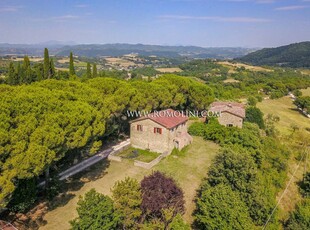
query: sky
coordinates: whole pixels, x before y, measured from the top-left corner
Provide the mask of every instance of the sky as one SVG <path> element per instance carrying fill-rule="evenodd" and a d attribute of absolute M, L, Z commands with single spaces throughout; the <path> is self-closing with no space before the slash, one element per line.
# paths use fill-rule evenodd
<path fill-rule="evenodd" d="M 31 44 L 45 42 L 54 40 L 59 41 L 86 44 L 127 43 L 135 44 L 139 43 L 146 44 L 169 45 L 192 45 L 206 47 L 274 47 L 292 43 L 310 40 L 310 0 L 94 0 L 90 1 L 70 0 L 0 0 L 0 43 L 10 43 Z"/>

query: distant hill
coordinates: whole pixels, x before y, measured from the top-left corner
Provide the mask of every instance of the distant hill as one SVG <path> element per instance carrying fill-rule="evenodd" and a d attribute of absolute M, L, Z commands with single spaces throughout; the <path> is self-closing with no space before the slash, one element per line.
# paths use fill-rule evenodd
<path fill-rule="evenodd" d="M 141 56 L 149 56 L 153 55 L 161 57 L 166 57 L 175 58 L 180 57 L 203 58 L 232 59 L 233 58 L 240 57 L 252 51 L 254 49 L 233 47 L 206 48 L 194 46 L 165 46 L 155 45 L 133 44 L 110 44 L 98 45 L 95 44 L 91 45 L 83 45 L 67 46 L 62 48 L 56 55 L 67 55 L 71 50 L 75 55 L 92 57 L 99 56 L 119 56 L 131 53 L 136 53 Z"/>
<path fill-rule="evenodd" d="M 179 57 L 200 58 L 232 59 L 234 58 L 243 56 L 255 50 L 256 49 L 233 47 L 203 48 L 204 47 L 190 46 L 165 46 L 155 45 L 133 44 L 92 44 L 70 45 L 72 46 L 47 43 L 42 43 L 40 44 L 31 45 L 13 44 L 0 44 L 0 56 L 11 54 L 21 55 L 25 54 L 30 55 L 43 55 L 43 51 L 42 46 L 46 45 L 50 50 L 50 54 L 62 56 L 68 56 L 71 51 L 76 55 L 89 57 L 110 56 L 121 56 L 126 54 L 135 53 L 141 56 L 149 56 L 153 55 L 161 57 L 166 57 L 175 58 Z"/>
<path fill-rule="evenodd" d="M 305 67 L 310 68 L 310 42 L 301 42 L 275 48 L 267 48 L 253 52 L 240 58 L 235 59 L 238 61 L 245 62 L 254 65 L 262 65 L 279 66 L 296 68 L 301 67 Z"/>

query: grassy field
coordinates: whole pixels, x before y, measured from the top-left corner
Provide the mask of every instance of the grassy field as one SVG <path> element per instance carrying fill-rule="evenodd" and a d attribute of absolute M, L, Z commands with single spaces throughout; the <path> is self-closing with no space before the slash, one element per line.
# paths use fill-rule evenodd
<path fill-rule="evenodd" d="M 156 68 L 156 70 L 162 73 L 169 73 L 182 72 L 182 69 L 181 69 L 177 67 L 173 68 Z"/>
<path fill-rule="evenodd" d="M 258 106 L 262 111 L 265 115 L 270 114 L 276 115 L 280 117 L 280 121 L 276 124 L 276 128 L 280 131 L 280 138 L 285 145 L 290 146 L 294 151 L 294 144 L 297 151 L 301 151 L 299 142 L 302 139 L 299 132 L 292 134 L 292 130 L 291 125 L 293 124 L 298 126 L 303 133 L 302 135 L 308 136 L 309 134 L 305 129 L 306 127 L 310 127 L 310 119 L 302 115 L 299 111 L 295 109 L 296 107 L 292 102 L 291 98 L 285 97 L 275 100 L 264 100 L 262 103 L 258 103 Z M 297 159 L 298 154 L 296 151 L 291 157 L 288 163 L 288 167 L 287 184 L 288 184 L 290 179 L 293 178 L 292 182 L 288 188 L 279 205 L 280 210 L 279 214 L 281 219 L 285 220 L 289 217 L 289 213 L 294 210 L 295 206 L 301 199 L 301 197 L 299 193 L 299 189 L 297 184 L 303 177 L 305 162 L 301 162 L 301 164 L 298 168 L 299 159 Z M 278 195 L 276 199 L 279 199 L 283 192 L 282 190 Z M 310 93 L 310 88 L 306 89 L 308 90 L 304 90 L 305 93 Z M 310 168 L 310 162 L 307 163 L 307 168 Z"/>
<path fill-rule="evenodd" d="M 137 160 L 145 162 L 149 162 L 153 160 L 159 156 L 161 154 L 157 153 L 148 151 L 147 150 L 137 149 L 131 147 L 131 148 L 128 149 L 116 155 L 123 158 L 128 159 Z M 137 156 L 132 152 L 137 151 Z"/>
<path fill-rule="evenodd" d="M 273 70 L 258 66 L 254 66 L 248 65 L 241 63 L 232 63 L 225 61 L 221 61 L 223 62 L 217 62 L 220 64 L 225 66 L 230 67 L 230 70 L 233 71 L 237 68 L 244 67 L 246 69 L 254 71 L 262 71 L 269 72 L 273 71 Z"/>
<path fill-rule="evenodd" d="M 52 202 L 58 204 L 47 213 L 44 218 L 47 224 L 43 226 L 40 229 L 56 230 L 61 229 L 65 230 L 70 228 L 68 221 L 73 219 L 77 215 L 76 208 L 78 197 L 93 188 L 100 192 L 111 196 L 111 189 L 116 181 L 121 180 L 128 176 L 140 180 L 146 175 L 155 170 L 159 170 L 166 173 L 174 178 L 178 184 L 182 187 L 185 196 L 186 208 L 185 219 L 190 223 L 192 220 L 191 214 L 195 207 L 193 200 L 195 198 L 196 192 L 201 182 L 202 178 L 204 178 L 211 163 L 219 148 L 215 143 L 204 141 L 202 138 L 194 137 L 193 143 L 181 154 L 172 154 L 163 160 L 151 170 L 147 170 L 139 167 L 133 166 L 132 161 L 128 160 L 124 160 L 121 162 L 115 162 L 101 163 L 86 172 L 82 173 L 82 177 L 73 179 L 66 184 L 70 188 L 57 202 L 57 199 Z"/>
<path fill-rule="evenodd" d="M 279 122 L 275 124 L 277 129 L 283 134 L 286 135 L 291 133 L 292 132 L 291 125 L 296 125 L 301 128 L 304 128 L 309 127 L 310 129 L 310 119 L 301 114 L 296 108 L 291 99 L 287 96 L 276 100 L 265 100 L 257 105 L 262 111 L 265 115 L 269 114 L 273 114 L 278 116 L 280 117 L 280 121 Z M 309 92 L 309 87 L 308 90 Z"/>
<path fill-rule="evenodd" d="M 225 80 L 222 82 L 227 83 L 237 83 L 241 81 L 237 80 L 236 80 L 232 78 L 229 78 Z"/>
<path fill-rule="evenodd" d="M 310 86 L 309 88 L 301 90 L 302 92 L 302 96 L 310 96 Z"/>

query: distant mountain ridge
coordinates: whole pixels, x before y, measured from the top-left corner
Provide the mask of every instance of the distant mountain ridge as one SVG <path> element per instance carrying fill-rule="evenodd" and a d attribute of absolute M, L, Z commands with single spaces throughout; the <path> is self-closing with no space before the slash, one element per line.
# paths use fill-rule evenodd
<path fill-rule="evenodd" d="M 238 61 L 245 62 L 254 65 L 262 65 L 279 66 L 297 68 L 305 67 L 306 68 L 310 68 L 310 42 L 308 41 L 306 42 L 301 42 L 275 48 L 266 48 L 248 54 L 240 58 L 235 59 Z"/>
<path fill-rule="evenodd" d="M 89 57 L 110 56 L 121 56 L 126 54 L 135 53 L 142 56 L 149 56 L 153 55 L 161 57 L 166 57 L 175 58 L 179 57 L 202 58 L 230 59 L 243 56 L 255 50 L 252 48 L 230 47 L 214 47 L 206 48 L 195 46 L 169 46 L 155 45 L 133 44 L 93 44 L 67 45 L 44 43 L 32 45 L 12 44 L 0 44 L 0 56 L 11 54 L 22 55 L 22 54 L 42 56 L 43 52 L 42 46 L 49 48 L 50 54 L 62 56 L 68 56 L 71 51 L 76 55 Z"/>

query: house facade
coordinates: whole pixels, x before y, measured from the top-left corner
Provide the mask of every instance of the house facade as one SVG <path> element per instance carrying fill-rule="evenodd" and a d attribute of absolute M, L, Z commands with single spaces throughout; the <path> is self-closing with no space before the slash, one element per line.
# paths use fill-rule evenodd
<path fill-rule="evenodd" d="M 216 112 L 220 112 L 220 116 L 218 118 L 219 123 L 222 125 L 229 127 L 237 127 L 242 128 L 243 123 L 245 116 L 245 107 L 243 104 L 234 102 L 213 102 L 210 106 L 210 107 L 209 111 Z"/>
<path fill-rule="evenodd" d="M 192 142 L 192 138 L 187 132 L 187 125 L 188 117 L 178 112 L 170 109 L 153 113 L 148 115 L 131 121 L 130 128 L 130 139 L 132 147 L 149 150 L 154 152 L 163 153 L 170 153 L 174 148 L 181 149 Z"/>

